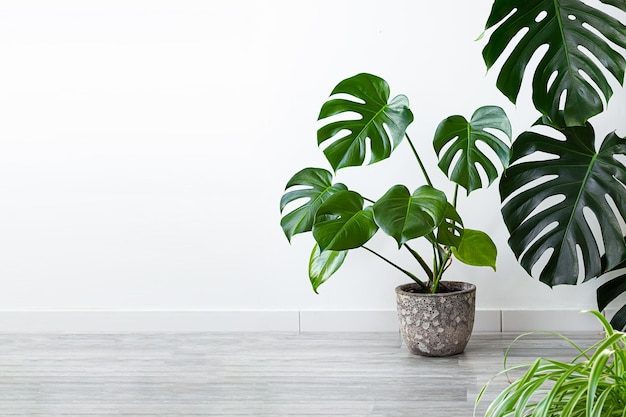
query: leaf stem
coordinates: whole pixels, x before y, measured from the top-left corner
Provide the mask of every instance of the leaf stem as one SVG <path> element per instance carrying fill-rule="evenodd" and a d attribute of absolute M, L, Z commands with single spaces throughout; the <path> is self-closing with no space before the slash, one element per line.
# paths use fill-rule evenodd
<path fill-rule="evenodd" d="M 439 269 L 439 260 L 438 245 L 434 242 L 432 242 L 433 254 L 433 270 L 434 272 L 432 280 L 433 279 L 435 278 L 436 271 L 440 270 Z"/>
<path fill-rule="evenodd" d="M 432 183 L 428 175 L 420 157 L 419 156 L 415 147 L 409 136 L 405 132 L 405 135 L 410 146 L 423 174 L 428 185 L 432 187 Z"/>
<path fill-rule="evenodd" d="M 403 246 L 405 247 L 418 262 L 424 271 L 427 275 L 429 279 L 429 281 L 432 281 L 433 277 L 433 272 L 423 258 L 418 253 L 405 243 Z"/>
<path fill-rule="evenodd" d="M 441 278 L 448 265 L 447 264 L 450 258 L 450 255 L 448 251 L 444 251 L 444 255 L 442 259 L 441 260 L 440 268 L 436 271 L 435 276 L 432 281 L 432 285 L 431 292 L 433 293 L 437 293 L 439 286 Z"/>
<path fill-rule="evenodd" d="M 418 278 L 410 272 L 404 269 L 399 266 L 373 250 L 365 246 L 360 246 L 364 249 L 375 255 L 392 266 L 394 267 L 408 276 L 422 288 L 425 292 L 430 292 L 426 284 L 425 284 Z"/>
<path fill-rule="evenodd" d="M 457 183 L 455 186 L 453 198 L 453 206 L 456 210 L 457 206 L 457 202 L 459 186 Z"/>

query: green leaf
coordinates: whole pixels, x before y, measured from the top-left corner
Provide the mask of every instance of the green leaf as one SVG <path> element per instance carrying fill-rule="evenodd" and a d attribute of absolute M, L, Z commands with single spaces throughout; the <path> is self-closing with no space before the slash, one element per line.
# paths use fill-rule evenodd
<path fill-rule="evenodd" d="M 626 27 L 617 19 L 578 0 L 495 0 L 485 29 L 496 27 L 483 51 L 483 58 L 489 69 L 504 53 L 509 44 L 517 34 L 528 29 L 506 57 L 497 80 L 497 86 L 512 102 L 516 102 L 527 66 L 537 50 L 544 45 L 548 45 L 547 51 L 541 58 L 532 75 L 533 103 L 541 113 L 556 123 L 560 109 L 564 111 L 563 126 L 583 126 L 590 117 L 603 112 L 602 97 L 608 102 L 613 92 L 605 75 L 605 68 L 619 83 L 623 85 L 626 60 L 611 43 L 626 49 Z M 605 0 L 604 2 L 625 11 L 624 1 Z M 565 97 L 564 109 L 559 106 L 563 93 Z M 585 75 L 593 82 L 588 82 Z M 543 12 L 545 17 L 539 18 Z M 595 61 L 587 55 L 595 57 Z"/>
<path fill-rule="evenodd" d="M 318 209 L 312 232 L 315 239 L 319 246 L 321 251 L 329 250 L 340 251 L 360 247 L 370 239 L 379 229 L 373 219 L 373 211 L 371 206 L 363 208 L 364 200 L 358 193 L 351 191 L 339 191 L 328 198 Z"/>
<path fill-rule="evenodd" d="M 476 110 L 469 122 L 462 116 L 457 115 L 448 117 L 439 124 L 435 133 L 433 144 L 436 152 L 439 157 L 439 167 L 454 182 L 465 188 L 468 194 L 475 190 L 485 186 L 480 176 L 477 165 L 481 166 L 488 178 L 488 186 L 492 184 L 498 176 L 498 170 L 492 161 L 478 148 L 477 143 L 481 142 L 491 148 L 505 169 L 508 165 L 510 154 L 510 147 L 487 129 L 500 130 L 511 140 L 512 136 L 511 126 L 508 118 L 503 110 L 496 106 L 485 106 Z M 452 162 L 458 154 L 458 159 L 452 168 Z M 448 149 L 441 154 L 442 149 L 449 144 Z"/>
<path fill-rule="evenodd" d="M 329 279 L 342 265 L 347 255 L 348 251 L 334 251 L 330 250 L 320 251 L 319 245 L 316 244 L 313 249 L 310 257 L 309 266 L 309 278 L 315 293 L 318 293 L 317 288 Z"/>
<path fill-rule="evenodd" d="M 460 245 L 464 232 L 462 219 L 452 204 L 447 201 L 443 220 L 438 227 L 436 231 L 436 236 L 431 236 L 430 239 L 442 245 L 450 247 L 457 247 Z"/>
<path fill-rule="evenodd" d="M 613 316 L 610 321 L 611 326 L 616 330 L 626 332 L 626 304 L 624 304 Z"/>
<path fill-rule="evenodd" d="M 600 312 L 591 311 L 607 331 L 600 340 L 591 347 L 585 350 L 563 335 L 551 332 L 532 332 L 522 335 L 515 340 L 534 334 L 549 333 L 559 337 L 570 344 L 580 354 L 565 362 L 540 357 L 530 364 L 506 367 L 506 360 L 511 352 L 513 344 L 505 351 L 505 370 L 496 375 L 509 375 L 511 372 L 526 368 L 524 375 L 505 385 L 504 389 L 489 406 L 485 415 L 494 417 L 515 416 L 551 417 L 555 416 L 590 417 L 624 417 L 626 412 L 624 404 L 626 389 L 626 379 L 624 373 L 626 334 L 613 332 Z M 476 405 L 484 394 L 488 385 L 496 378 L 494 377 L 481 389 Z M 593 351 L 593 355 L 588 354 Z"/>
<path fill-rule="evenodd" d="M 613 275 L 610 279 L 597 288 L 596 292 L 598 308 L 600 311 L 604 310 L 621 295 L 626 293 L 626 260 L 611 270 L 607 271 L 605 275 Z M 613 316 L 611 319 L 611 324 L 613 328 L 619 331 L 626 331 L 626 302 Z M 618 272 L 620 275 L 615 276 L 614 272 Z"/>
<path fill-rule="evenodd" d="M 319 129 L 317 133 L 318 143 L 331 142 L 324 150 L 324 154 L 335 171 L 343 167 L 363 165 L 369 141 L 371 155 L 370 164 L 386 159 L 402 140 L 407 127 L 413 120 L 413 115 L 408 106 L 408 99 L 401 94 L 389 102 L 390 92 L 386 81 L 374 75 L 362 73 L 342 81 L 336 86 L 330 95 L 345 94 L 352 96 L 350 100 L 343 98 L 331 98 L 322 106 L 318 120 L 339 115 L 341 120 L 328 123 Z M 354 114 L 360 116 L 355 121 Z M 347 131 L 347 135 L 342 134 Z"/>
<path fill-rule="evenodd" d="M 373 206 L 374 216 L 375 221 L 386 234 L 393 237 L 397 241 L 398 247 L 412 239 L 426 235 L 436 229 L 442 221 L 446 208 L 447 200 L 444 193 L 430 186 L 425 185 L 420 187 L 410 194 L 408 189 L 403 185 L 395 185 L 386 192 Z"/>
<path fill-rule="evenodd" d="M 611 336 L 616 333 L 602 313 L 596 310 L 584 310 L 580 312 L 583 313 L 589 313 L 595 316 L 598 320 L 604 329 L 604 332 L 607 337 Z M 622 337 L 624 337 L 624 334 L 622 334 Z"/>
<path fill-rule="evenodd" d="M 497 247 L 487 234 L 481 231 L 469 229 L 465 228 L 460 245 L 456 248 L 452 248 L 453 255 L 460 261 L 468 265 L 477 266 L 486 266 L 491 267 L 495 272 L 496 268 Z"/>
<path fill-rule="evenodd" d="M 591 372 L 589 376 L 587 394 L 587 416 L 600 415 L 599 413 L 592 413 L 593 406 L 596 398 L 596 391 L 605 371 L 605 366 L 607 362 L 611 357 L 613 353 L 607 349 L 606 350 L 602 350 L 594 354 Z M 612 337 L 617 340 L 621 338 L 621 335 L 613 335 Z"/>
<path fill-rule="evenodd" d="M 283 216 L 281 220 L 281 226 L 289 242 L 293 235 L 300 233 L 311 231 L 315 217 L 315 214 L 320 205 L 331 195 L 338 191 L 347 189 L 346 186 L 340 183 L 332 185 L 332 174 L 325 169 L 317 168 L 305 168 L 294 175 L 289 181 L 286 186 L 286 190 L 293 188 L 283 195 L 280 202 L 280 211 L 282 213 L 288 204 L 301 199 L 309 199 L 300 206 Z"/>
<path fill-rule="evenodd" d="M 620 9 L 621 10 L 626 12 L 626 2 L 623 0 L 599 0 L 603 3 L 611 5 Z"/>
<path fill-rule="evenodd" d="M 543 255 L 549 253 L 546 264 L 541 267 L 539 279 L 550 286 L 561 284 L 576 284 L 579 272 L 578 246 L 582 254 L 585 280 L 595 277 L 621 263 L 626 257 L 626 250 L 620 224 L 626 217 L 626 167 L 616 159 L 615 155 L 624 155 L 626 151 L 626 141 L 612 133 L 605 138 L 598 152 L 595 151 L 595 134 L 590 124 L 583 126 L 559 129 L 565 139 L 558 139 L 532 132 L 524 132 L 514 143 L 512 149 L 512 166 L 507 169 L 500 183 L 500 193 L 503 200 L 507 200 L 502 209 L 503 218 L 510 233 L 509 244 L 522 265 L 529 274 Z M 599 224 L 605 255 L 601 254 L 585 211 L 594 216 Z M 524 162 L 518 160 L 539 152 L 546 154 L 548 159 Z M 613 212 L 609 199 L 618 208 Z"/>
<path fill-rule="evenodd" d="M 616 271 L 621 273 L 620 275 L 614 276 L 609 280 L 597 288 L 597 302 L 599 310 L 603 310 L 622 293 L 626 293 L 626 261 L 609 271 L 607 271 L 607 274 Z"/>

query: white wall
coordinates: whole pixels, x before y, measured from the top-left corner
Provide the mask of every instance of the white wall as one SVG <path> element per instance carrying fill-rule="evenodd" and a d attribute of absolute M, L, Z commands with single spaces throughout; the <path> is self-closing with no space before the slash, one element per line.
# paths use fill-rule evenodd
<path fill-rule="evenodd" d="M 315 295 L 305 273 L 312 239 L 298 235 L 289 246 L 279 226 L 278 202 L 288 177 L 304 166 L 328 167 L 315 143 L 317 110 L 338 80 L 365 71 L 387 78 L 394 94 L 408 94 L 417 120 L 410 129 L 414 140 L 422 144 L 429 168 L 436 169 L 430 139 L 438 122 L 450 114 L 470 115 L 475 108 L 489 103 L 505 107 L 518 135 L 538 116 L 531 109 L 528 87 L 515 107 L 496 90 L 494 74 L 486 75 L 480 52 L 485 41 L 476 42 L 492 2 L 338 1 L 121 1 L 9 1 L 0 3 L 0 308 L 6 310 L 50 309 L 147 310 L 393 310 L 394 286 L 407 280 L 367 253 L 351 253 L 344 268 Z M 471 281 L 479 285 L 478 307 L 482 309 L 575 309 L 594 307 L 594 285 L 550 288 L 527 276 L 509 251 L 495 187 L 460 202 L 466 225 L 490 232 L 499 246 L 498 272 L 455 265 L 447 277 Z M 338 179 L 375 197 L 397 182 L 417 186 L 422 180 L 404 143 L 392 159 L 364 171 L 352 168 L 340 171 Z M 612 128 L 625 135 L 626 97 L 620 90 L 613 99 L 609 113 L 596 121 L 602 137 Z M 394 251 L 394 242 L 379 240 L 376 246 Z"/>

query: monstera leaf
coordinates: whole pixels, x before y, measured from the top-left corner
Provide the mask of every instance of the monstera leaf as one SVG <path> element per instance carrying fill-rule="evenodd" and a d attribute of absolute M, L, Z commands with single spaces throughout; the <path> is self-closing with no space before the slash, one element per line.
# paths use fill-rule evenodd
<path fill-rule="evenodd" d="M 339 191 L 332 195 L 318 208 L 312 233 L 322 252 L 326 250 L 341 251 L 360 247 L 370 239 L 379 229 L 373 219 L 373 211 L 371 206 L 363 208 L 364 200 L 359 194 L 353 191 Z"/>
<path fill-rule="evenodd" d="M 435 242 L 442 245 L 450 247 L 458 247 L 461 243 L 464 231 L 463 222 L 460 216 L 453 205 L 448 202 L 447 201 L 444 213 L 443 220 L 438 227 L 436 231 L 426 237 L 432 242 Z"/>
<path fill-rule="evenodd" d="M 286 186 L 286 190 L 293 188 L 282 196 L 280 203 L 281 214 L 288 204 L 303 199 L 309 199 L 300 206 L 287 214 L 281 219 L 281 226 L 288 240 L 291 240 L 292 236 L 296 234 L 311 231 L 317 210 L 322 203 L 331 195 L 338 191 L 348 189 L 342 183 L 332 184 L 332 174 L 325 169 L 315 168 L 305 168 L 294 175 L 288 182 Z"/>
<path fill-rule="evenodd" d="M 331 140 L 331 142 L 324 150 L 324 154 L 335 171 L 341 168 L 351 166 L 361 166 L 364 162 L 369 138 L 371 157 L 369 164 L 386 159 L 402 140 L 407 127 L 413 120 L 413 115 L 408 107 L 408 99 L 401 94 L 389 102 L 390 92 L 389 87 L 386 81 L 374 75 L 362 73 L 342 81 L 336 86 L 330 95 L 345 94 L 352 96 L 351 100 L 343 98 L 331 98 L 322 106 L 319 116 L 319 120 L 341 114 L 342 120 L 328 123 L 317 131 L 318 145 Z M 359 115 L 358 119 L 354 120 L 354 114 Z M 341 134 L 347 130 L 346 136 Z"/>
<path fill-rule="evenodd" d="M 455 257 L 460 261 L 468 265 L 477 266 L 486 266 L 491 267 L 495 272 L 496 268 L 497 248 L 495 244 L 487 234 L 481 231 L 469 229 L 465 229 L 460 243 L 458 247 L 453 247 L 452 251 Z"/>
<path fill-rule="evenodd" d="M 609 273 L 617 271 L 619 275 L 613 277 L 608 281 L 601 285 L 597 290 L 597 299 L 598 309 L 602 311 L 605 309 L 622 294 L 626 294 L 626 260 L 612 270 L 607 273 Z M 611 321 L 611 325 L 617 330 L 622 331 L 626 331 L 626 303 L 612 316 Z"/>
<path fill-rule="evenodd" d="M 591 125 L 559 129 L 565 139 L 559 139 L 532 132 L 525 132 L 517 138 L 512 147 L 512 166 L 508 168 L 500 182 L 500 192 L 503 200 L 507 199 L 501 211 L 510 234 L 509 245 L 529 274 L 543 255 L 548 253 L 547 262 L 541 269 L 539 279 L 548 285 L 565 284 L 576 284 L 579 273 L 577 246 L 582 254 L 585 280 L 598 276 L 605 270 L 613 268 L 626 258 L 626 250 L 620 224 L 626 217 L 626 167 L 616 159 L 615 155 L 624 155 L 626 151 L 626 141 L 612 133 L 605 138 L 598 152 L 594 150 L 594 131 Z M 595 239 L 588 217 L 594 217 L 600 227 L 600 237 L 606 253 L 600 254 L 600 245 Z M 545 153 L 550 158 L 529 162 L 517 162 L 522 158 L 536 153 Z"/>
<path fill-rule="evenodd" d="M 386 234 L 393 237 L 397 242 L 399 247 L 410 240 L 431 233 L 443 220 L 448 202 L 444 193 L 430 186 L 421 186 L 412 193 L 403 185 L 396 185 L 391 188 L 374 204 L 373 208 L 375 221 Z"/>
<path fill-rule="evenodd" d="M 318 293 L 317 288 L 329 279 L 342 265 L 347 255 L 348 251 L 334 251 L 330 250 L 320 251 L 319 245 L 316 244 L 313 249 L 310 257 L 309 266 L 309 278 L 315 293 Z"/>
<path fill-rule="evenodd" d="M 493 32 L 483 52 L 483 58 L 488 68 L 492 67 L 518 33 L 526 31 L 505 59 L 496 82 L 498 87 L 514 104 L 518 96 L 526 68 L 535 52 L 544 45 L 549 46 L 534 71 L 532 79 L 533 101 L 536 108 L 544 115 L 555 121 L 560 110 L 564 110 L 564 126 L 582 126 L 591 117 L 603 111 L 602 95 L 607 102 L 611 96 L 612 91 L 602 66 L 621 84 L 624 80 L 625 58 L 607 40 L 626 49 L 626 27 L 615 18 L 578 0 L 495 0 L 486 25 L 486 30 L 500 24 Z M 626 12 L 626 1 L 604 0 L 602 1 Z M 563 93 L 565 97 L 564 109 L 559 106 Z"/>
<path fill-rule="evenodd" d="M 454 182 L 465 188 L 468 194 L 475 190 L 483 187 L 483 183 L 476 165 L 480 165 L 487 175 L 490 186 L 498 176 L 498 172 L 495 166 L 487 156 L 477 147 L 477 143 L 481 142 L 488 146 L 496 154 L 504 168 L 508 166 L 510 151 L 509 146 L 492 133 L 485 129 L 500 130 L 511 140 L 512 135 L 510 122 L 505 113 L 499 106 L 485 106 L 476 110 L 469 122 L 461 115 L 451 116 L 442 121 L 437 128 L 433 142 L 436 153 L 440 157 L 439 166 L 446 175 Z M 458 154 L 459 157 L 451 170 L 452 162 Z M 449 144 L 448 149 L 440 155 L 443 148 Z"/>

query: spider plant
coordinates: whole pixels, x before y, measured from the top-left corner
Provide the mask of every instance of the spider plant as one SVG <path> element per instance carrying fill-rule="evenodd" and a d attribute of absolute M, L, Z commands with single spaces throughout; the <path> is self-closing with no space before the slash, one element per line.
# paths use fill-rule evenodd
<path fill-rule="evenodd" d="M 547 358 L 538 358 L 534 362 L 516 366 L 506 367 L 511 348 L 519 338 L 539 332 L 525 333 L 517 338 L 505 352 L 504 370 L 492 378 L 481 390 L 476 401 L 477 406 L 491 382 L 498 377 L 522 369 L 526 369 L 525 373 L 500 393 L 487 409 L 485 417 L 511 416 L 520 417 L 549 417 L 553 416 L 590 417 L 626 417 L 626 333 L 613 330 L 610 323 L 597 311 L 589 311 L 598 318 L 605 330 L 605 337 L 586 350 L 559 333 L 543 332 L 556 335 L 572 345 L 579 353 L 572 361 L 564 362 Z"/>

